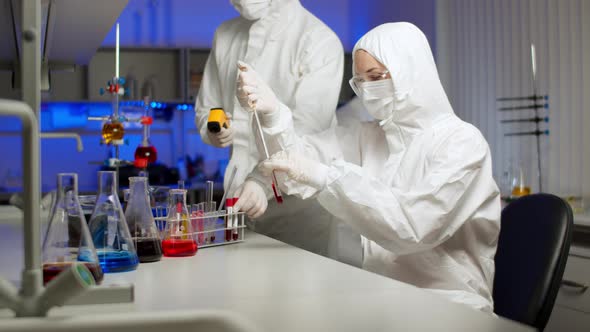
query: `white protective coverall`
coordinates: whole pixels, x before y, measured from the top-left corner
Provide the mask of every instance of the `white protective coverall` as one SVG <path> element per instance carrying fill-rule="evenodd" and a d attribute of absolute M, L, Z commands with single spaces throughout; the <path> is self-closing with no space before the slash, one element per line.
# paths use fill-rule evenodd
<path fill-rule="evenodd" d="M 360 49 L 367 51 L 390 71 L 394 86 L 395 100 L 391 117 L 380 122 L 358 123 L 356 127 L 338 128 L 321 134 L 302 138 L 293 133 L 290 113 L 281 111 L 280 119 L 265 131 L 274 152 L 283 149 L 293 154 L 316 160 L 315 173 L 325 171 L 325 185 L 318 188 L 281 176 L 285 191 L 305 197 L 316 197 L 324 208 L 362 234 L 363 268 L 440 294 L 455 302 L 464 303 L 478 309 L 491 312 L 493 308 L 492 292 L 494 273 L 494 259 L 500 227 L 500 198 L 497 186 L 492 177 L 492 166 L 489 148 L 485 139 L 475 127 L 459 119 L 454 113 L 440 82 L 434 60 L 425 36 L 419 29 L 408 23 L 391 23 L 379 26 L 368 33 L 356 44 L 353 54 Z"/>
<path fill-rule="evenodd" d="M 335 33 L 303 7 L 298 0 L 273 0 L 268 14 L 260 19 L 253 21 L 240 17 L 224 22 L 216 31 L 211 52 L 206 65 L 203 79 L 196 103 L 196 124 L 204 143 L 211 144 L 207 135 L 207 121 L 210 108 L 221 107 L 233 116 L 231 124 L 234 130 L 234 135 L 230 161 L 226 171 L 226 176 L 236 165 L 238 169 L 232 188 L 227 188 L 229 176 L 225 177 L 224 188 L 233 192 L 243 183 L 246 177 L 255 167 L 260 159 L 255 140 L 252 134 L 252 114 L 241 108 L 236 96 L 237 62 L 241 60 L 251 65 L 272 89 L 281 103 L 280 107 L 288 109 L 292 113 L 295 132 L 302 135 L 321 132 L 335 125 L 335 112 L 342 82 L 344 57 L 342 45 Z M 328 255 L 333 217 L 315 201 L 304 201 L 296 197 L 285 197 L 285 204 L 279 205 L 271 199 L 266 215 L 252 223 L 255 230 L 285 242 L 322 255 Z M 265 178 L 265 186 L 270 189 L 270 182 Z"/>

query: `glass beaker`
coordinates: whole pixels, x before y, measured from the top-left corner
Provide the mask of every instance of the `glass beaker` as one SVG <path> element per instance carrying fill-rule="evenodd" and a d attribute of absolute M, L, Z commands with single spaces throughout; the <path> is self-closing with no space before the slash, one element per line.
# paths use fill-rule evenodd
<path fill-rule="evenodd" d="M 162 247 L 164 256 L 172 257 L 193 256 L 197 251 L 197 244 L 194 238 L 194 232 L 191 224 L 189 220 L 188 210 L 186 206 L 186 190 L 182 189 L 171 189 L 169 193 L 170 197 L 166 225 Z"/>
<path fill-rule="evenodd" d="M 57 193 L 55 201 L 52 207 L 49 225 L 44 240 L 42 248 L 43 264 L 43 278 L 44 284 L 48 283 L 61 272 L 78 262 L 82 263 L 91 271 L 97 284 L 101 282 L 104 276 L 97 255 L 78 197 L 77 173 L 58 173 L 57 178 Z"/>
<path fill-rule="evenodd" d="M 99 189 L 96 200 L 94 209 L 89 224 L 91 235 L 97 251 L 98 258 L 102 268 L 105 273 L 130 271 L 136 269 L 139 262 L 136 252 L 119 199 L 117 193 L 116 172 L 110 171 L 98 171 L 99 183 Z"/>
<path fill-rule="evenodd" d="M 518 173 L 514 175 L 512 183 L 512 188 L 511 197 L 513 198 L 517 198 L 531 194 L 531 190 L 529 186 L 526 185 L 528 181 L 525 177 L 525 173 L 522 167 L 519 167 Z"/>
<path fill-rule="evenodd" d="M 147 181 L 147 177 L 129 177 L 130 189 L 125 213 L 125 217 L 139 258 L 140 263 L 160 261 L 162 255 L 161 242 L 152 213 L 149 196 Z"/>

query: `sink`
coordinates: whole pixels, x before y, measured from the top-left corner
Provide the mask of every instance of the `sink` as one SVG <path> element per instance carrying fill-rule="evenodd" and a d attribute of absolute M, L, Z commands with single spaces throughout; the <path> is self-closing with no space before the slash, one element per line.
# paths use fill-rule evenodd
<path fill-rule="evenodd" d="M 262 331 L 254 326 L 248 320 L 241 316 L 227 311 L 211 310 L 184 310 L 178 311 L 138 312 L 120 313 L 116 314 L 80 315 L 69 317 L 21 318 L 0 319 L 0 331 L 7 332 L 109 332 L 158 332 L 163 331 L 186 332 L 200 331 L 215 332 L 247 332 Z"/>

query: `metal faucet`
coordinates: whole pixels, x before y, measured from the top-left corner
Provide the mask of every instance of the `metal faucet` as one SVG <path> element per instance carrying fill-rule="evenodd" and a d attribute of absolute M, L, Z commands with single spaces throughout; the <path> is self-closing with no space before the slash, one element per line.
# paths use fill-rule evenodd
<path fill-rule="evenodd" d="M 58 139 L 61 138 L 72 138 L 76 140 L 77 146 L 77 151 L 81 153 L 84 149 L 82 141 L 80 135 L 75 133 L 61 132 L 52 132 L 50 133 L 40 133 L 40 138 Z"/>
<path fill-rule="evenodd" d="M 24 172 L 24 243 L 25 261 L 20 292 L 7 280 L 0 278 L 0 303 L 12 309 L 18 317 L 45 316 L 52 307 L 63 305 L 72 298 L 82 293 L 95 283 L 89 270 L 84 265 L 75 265 L 68 270 L 61 273 L 44 288 L 42 284 L 41 254 L 40 241 L 40 193 L 39 168 L 39 133 L 37 119 L 32 109 L 25 103 L 13 100 L 6 100 L 0 99 L 0 115 L 13 116 L 18 116 L 23 124 L 22 136 L 23 140 L 23 149 L 22 153 Z"/>

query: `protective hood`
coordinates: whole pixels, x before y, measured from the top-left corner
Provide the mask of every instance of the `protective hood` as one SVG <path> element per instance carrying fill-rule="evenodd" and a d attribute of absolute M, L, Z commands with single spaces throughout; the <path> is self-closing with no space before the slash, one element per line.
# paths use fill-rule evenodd
<path fill-rule="evenodd" d="M 411 23 L 400 22 L 383 24 L 373 29 L 363 36 L 356 44 L 353 51 L 353 55 L 359 50 L 365 50 L 386 67 L 390 72 L 394 86 L 394 105 L 391 116 L 387 121 L 381 122 L 386 133 L 392 125 L 405 132 L 409 131 L 413 133 L 429 127 L 440 118 L 454 113 L 440 81 L 432 53 L 427 40 L 421 30 Z M 353 72 L 355 71 L 354 56 L 353 57 Z"/>

